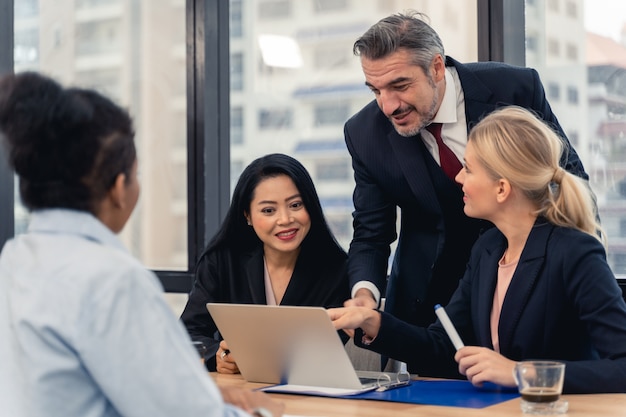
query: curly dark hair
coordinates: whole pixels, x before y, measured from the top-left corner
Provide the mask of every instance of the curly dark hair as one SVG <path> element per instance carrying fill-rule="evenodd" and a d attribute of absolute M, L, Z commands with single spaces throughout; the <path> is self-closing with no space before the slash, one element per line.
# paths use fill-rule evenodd
<path fill-rule="evenodd" d="M 95 213 L 96 207 L 114 183 L 117 176 L 122 172 L 129 180 L 132 167 L 136 159 L 132 121 L 128 112 L 94 90 L 75 88 L 65 88 L 49 77 L 33 72 L 27 72 L 14 75 L 7 75 L 0 79 L 0 131 L 4 134 L 9 156 L 9 163 L 18 175 L 20 193 L 23 204 L 30 210 L 49 208 L 68 208 Z"/>

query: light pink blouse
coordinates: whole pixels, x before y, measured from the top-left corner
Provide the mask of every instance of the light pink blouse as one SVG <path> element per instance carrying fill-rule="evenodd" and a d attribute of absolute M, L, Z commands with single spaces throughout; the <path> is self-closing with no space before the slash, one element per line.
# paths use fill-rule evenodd
<path fill-rule="evenodd" d="M 497 285 L 494 294 L 490 320 L 491 334 L 494 351 L 499 352 L 499 345 L 498 328 L 502 305 L 507 291 L 518 263 L 518 259 L 505 265 L 503 262 L 504 256 L 499 262 L 498 265 L 499 266 L 498 270 Z"/>

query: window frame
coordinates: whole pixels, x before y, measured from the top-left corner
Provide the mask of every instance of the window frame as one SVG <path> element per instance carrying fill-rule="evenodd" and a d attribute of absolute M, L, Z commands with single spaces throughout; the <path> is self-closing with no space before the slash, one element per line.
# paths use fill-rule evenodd
<path fill-rule="evenodd" d="M 229 207 L 230 192 L 230 95 L 229 58 L 230 30 L 229 0 L 186 0 L 186 29 L 187 147 L 188 165 L 187 169 L 188 185 L 188 271 L 155 270 L 166 292 L 185 293 L 192 288 L 195 265 L 209 239 L 217 230 Z M 500 61 L 525 66 L 525 39 L 524 0 L 477 0 L 478 56 L 479 61 Z M 14 235 L 14 177 L 6 159 L 6 149 L 0 147 L 0 241 L 0 247 Z M 14 0 L 0 0 L 0 74 L 13 73 L 14 15 Z M 626 279 L 617 278 L 623 289 L 626 285 Z"/>
<path fill-rule="evenodd" d="M 15 215 L 14 214 L 14 175 L 8 164 L 5 146 L 0 146 L 0 214 L 0 248 L 3 247 L 5 242 L 14 236 Z M 14 64 L 13 56 L 14 42 L 14 4 L 12 0 L 0 0 L 0 74 L 5 74 L 13 72 Z"/>
<path fill-rule="evenodd" d="M 229 117 L 219 118 L 220 110 L 229 114 L 229 13 L 228 0 L 186 0 L 186 56 L 187 123 L 188 233 L 188 266 L 187 271 L 155 270 L 166 292 L 188 293 L 193 283 L 195 265 L 207 242 L 216 231 L 228 208 L 230 196 L 230 174 Z M 0 146 L 0 214 L 0 247 L 15 235 L 14 191 L 14 174 L 8 165 L 6 148 Z M 12 73 L 14 69 L 13 51 L 14 47 L 14 0 L 0 0 L 0 74 Z M 204 172 L 200 177 L 197 172 Z"/>

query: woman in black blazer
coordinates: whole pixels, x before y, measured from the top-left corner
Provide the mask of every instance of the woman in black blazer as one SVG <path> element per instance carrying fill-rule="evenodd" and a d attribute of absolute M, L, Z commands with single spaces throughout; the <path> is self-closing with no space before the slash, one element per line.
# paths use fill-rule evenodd
<path fill-rule="evenodd" d="M 409 363 L 409 369 L 422 375 L 453 377 L 465 376 L 476 386 L 491 382 L 505 386 L 515 387 L 513 370 L 517 361 L 529 359 L 559 360 L 566 363 L 563 391 L 569 393 L 626 392 L 626 304 L 613 274 L 606 261 L 606 253 L 592 195 L 586 182 L 561 168 L 558 163 L 564 144 L 554 132 L 527 110 L 512 106 L 497 111 L 487 116 L 471 130 L 465 154 L 465 166 L 455 179 L 463 185 L 464 213 L 471 217 L 489 220 L 496 226 L 483 234 L 475 244 L 465 273 L 445 310 L 466 346 L 456 351 L 439 320 L 427 328 L 410 325 L 388 314 L 357 307 L 330 310 L 336 328 L 358 328 L 355 334 L 355 343 Z"/>
<path fill-rule="evenodd" d="M 195 282 L 181 318 L 193 340 L 202 342 L 208 347 L 204 362 L 209 370 L 227 373 L 238 372 L 235 360 L 228 352 L 226 341 L 221 341 L 215 324 L 207 310 L 206 302 L 258 304 L 297 305 L 332 307 L 340 306 L 350 296 L 346 270 L 346 254 L 336 241 L 327 224 L 312 180 L 305 168 L 294 158 L 281 154 L 270 154 L 253 161 L 242 173 L 235 188 L 229 210 L 222 225 L 198 261 Z"/>

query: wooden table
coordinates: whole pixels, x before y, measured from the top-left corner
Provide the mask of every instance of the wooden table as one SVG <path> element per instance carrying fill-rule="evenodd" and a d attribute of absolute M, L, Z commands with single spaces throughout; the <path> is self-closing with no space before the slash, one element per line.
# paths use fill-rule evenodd
<path fill-rule="evenodd" d="M 282 394 L 269 394 L 275 399 L 285 404 L 285 413 L 290 415 L 324 417 L 419 417 L 423 416 L 436 417 L 486 417 L 527 416 L 521 412 L 519 398 L 481 409 L 408 404 L 366 400 L 356 400 Z M 626 394 L 592 394 L 587 395 L 566 395 L 562 397 L 569 402 L 569 410 L 566 416 L 596 417 L 621 416 L 626 417 Z M 227 375 L 211 373 L 218 386 L 238 386 L 251 389 L 262 387 L 268 384 L 250 383 L 246 382 L 240 375 Z"/>

